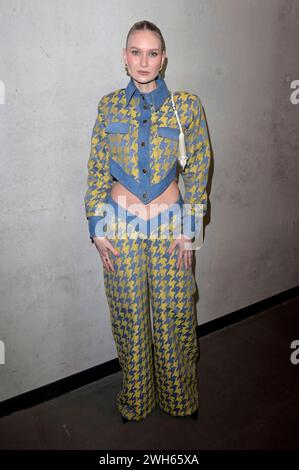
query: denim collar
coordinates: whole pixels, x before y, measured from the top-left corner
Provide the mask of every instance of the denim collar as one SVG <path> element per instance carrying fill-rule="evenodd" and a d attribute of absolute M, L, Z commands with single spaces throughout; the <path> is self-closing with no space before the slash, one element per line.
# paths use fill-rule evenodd
<path fill-rule="evenodd" d="M 134 82 L 132 76 L 125 90 L 127 103 L 126 106 L 128 106 L 133 95 L 140 96 L 142 93 L 144 96 L 147 101 L 153 104 L 155 111 L 160 107 L 165 100 L 170 94 L 164 79 L 159 75 L 156 80 L 157 88 L 152 91 L 147 93 L 143 93 L 137 88 Z"/>

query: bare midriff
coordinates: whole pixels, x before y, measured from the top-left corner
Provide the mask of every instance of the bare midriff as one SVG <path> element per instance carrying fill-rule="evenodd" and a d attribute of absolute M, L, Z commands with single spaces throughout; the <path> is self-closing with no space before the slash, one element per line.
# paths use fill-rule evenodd
<path fill-rule="evenodd" d="M 118 181 L 115 182 L 111 190 L 111 196 L 113 200 L 122 207 L 128 210 L 141 218 L 147 220 L 152 217 L 165 210 L 177 201 L 180 195 L 180 191 L 176 180 L 173 180 L 164 192 L 147 204 L 144 204 L 141 200 Z"/>

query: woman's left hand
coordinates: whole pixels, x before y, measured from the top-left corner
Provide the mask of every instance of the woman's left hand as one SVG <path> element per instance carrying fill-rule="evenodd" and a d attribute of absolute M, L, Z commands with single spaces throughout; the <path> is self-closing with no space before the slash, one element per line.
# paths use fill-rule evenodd
<path fill-rule="evenodd" d="M 182 269 L 181 268 L 182 259 L 184 258 L 184 265 L 186 269 L 191 268 L 192 266 L 193 253 L 192 246 L 192 241 L 191 243 L 192 238 L 189 238 L 184 235 L 181 236 L 183 237 L 175 239 L 172 243 L 168 251 L 170 254 L 178 244 L 179 250 L 179 254 L 177 266 L 178 269 Z"/>

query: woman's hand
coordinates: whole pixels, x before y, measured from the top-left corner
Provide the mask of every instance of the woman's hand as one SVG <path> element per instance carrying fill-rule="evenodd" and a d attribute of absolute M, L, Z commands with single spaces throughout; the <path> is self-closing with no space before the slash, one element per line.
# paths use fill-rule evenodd
<path fill-rule="evenodd" d="M 191 243 L 192 238 L 187 237 L 184 235 L 181 236 L 183 237 L 175 239 L 172 243 L 168 251 L 170 253 L 174 250 L 175 246 L 177 246 L 178 244 L 179 250 L 179 254 L 177 266 L 178 269 L 181 269 L 182 258 L 184 257 L 184 264 L 186 269 L 191 268 L 192 266 L 193 253 L 192 246 L 192 241 Z"/>
<path fill-rule="evenodd" d="M 106 237 L 93 237 L 93 240 L 99 253 L 105 270 L 115 272 L 114 268 L 109 256 L 109 249 L 114 255 L 119 256 L 119 254 L 117 250 L 115 250 L 113 246 Z"/>

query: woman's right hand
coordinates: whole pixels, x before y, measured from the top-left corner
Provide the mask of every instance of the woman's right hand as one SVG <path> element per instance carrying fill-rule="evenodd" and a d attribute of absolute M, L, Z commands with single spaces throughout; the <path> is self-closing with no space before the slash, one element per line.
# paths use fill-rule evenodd
<path fill-rule="evenodd" d="M 106 237 L 99 237 L 95 236 L 97 237 L 93 237 L 93 240 L 99 253 L 105 270 L 115 272 L 113 265 L 111 262 L 109 255 L 109 251 L 113 253 L 114 255 L 119 256 L 119 255 L 118 251 L 114 249 L 113 245 L 110 242 Z"/>

